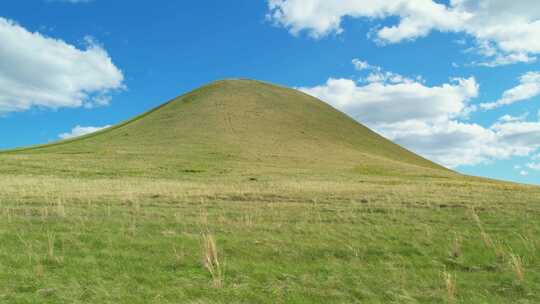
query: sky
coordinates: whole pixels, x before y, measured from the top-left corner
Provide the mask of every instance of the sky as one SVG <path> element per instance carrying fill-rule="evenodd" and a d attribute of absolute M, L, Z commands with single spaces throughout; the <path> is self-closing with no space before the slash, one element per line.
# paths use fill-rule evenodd
<path fill-rule="evenodd" d="M 0 150 L 51 142 L 85 134 L 119 123 L 209 82 L 229 78 L 251 78 L 296 88 L 321 99 L 386 137 L 427 158 L 462 173 L 540 185 L 540 2 L 536 0 L 370 0 L 271 0 L 129 1 L 81 0 L 27 0 L 23 1 L 3 1 L 0 17 Z"/>

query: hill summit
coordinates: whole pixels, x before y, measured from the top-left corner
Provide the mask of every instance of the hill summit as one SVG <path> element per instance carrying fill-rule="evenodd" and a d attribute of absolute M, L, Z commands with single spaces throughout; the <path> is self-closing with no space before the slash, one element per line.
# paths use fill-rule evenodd
<path fill-rule="evenodd" d="M 425 174 L 427 170 L 433 174 L 449 174 L 449 171 L 391 142 L 323 102 L 299 91 L 253 80 L 222 80 L 207 85 L 172 100 L 140 116 L 100 132 L 79 138 L 11 152 L 20 155 L 27 155 L 29 161 L 39 160 L 39 155 L 55 158 L 57 166 L 49 170 L 62 170 L 73 173 L 90 172 L 108 174 L 146 174 L 205 171 L 222 172 L 243 168 L 249 171 L 266 170 L 301 170 L 305 171 L 350 170 L 366 173 Z M 38 167 L 46 169 L 46 164 L 42 163 Z"/>

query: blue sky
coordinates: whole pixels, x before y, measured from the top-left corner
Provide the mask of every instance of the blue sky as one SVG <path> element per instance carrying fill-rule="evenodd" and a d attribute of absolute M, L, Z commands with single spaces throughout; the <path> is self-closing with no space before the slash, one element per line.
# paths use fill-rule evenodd
<path fill-rule="evenodd" d="M 211 81 L 226 78 L 252 78 L 294 87 L 320 98 L 391 139 L 433 160 L 464 173 L 514 181 L 540 184 L 540 70 L 536 57 L 540 52 L 540 4 L 530 0 L 511 1 L 489 0 L 415 1 L 411 0 L 335 1 L 312 0 L 160 1 L 132 1 L 127 7 L 124 1 L 29 0 L 4 3 L 0 19 L 0 127 L 0 148 L 5 149 L 53 141 L 81 134 L 120 122 Z"/>

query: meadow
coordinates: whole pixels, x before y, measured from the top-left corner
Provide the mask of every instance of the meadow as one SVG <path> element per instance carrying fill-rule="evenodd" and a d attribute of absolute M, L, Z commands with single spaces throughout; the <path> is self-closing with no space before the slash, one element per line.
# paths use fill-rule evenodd
<path fill-rule="evenodd" d="M 1 176 L 0 249 L 0 302 L 9 303 L 535 303 L 540 301 L 539 206 L 540 191 L 536 188 L 496 183 L 426 179 L 405 183 L 398 179 L 363 177 L 333 181 L 284 179 L 261 181 L 250 180 L 208 183 L 206 177 L 199 180 L 92 179 L 19 176 Z"/>

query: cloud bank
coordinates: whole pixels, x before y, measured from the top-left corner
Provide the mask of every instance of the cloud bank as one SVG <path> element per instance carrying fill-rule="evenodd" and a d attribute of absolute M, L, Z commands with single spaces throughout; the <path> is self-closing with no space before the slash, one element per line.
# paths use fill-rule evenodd
<path fill-rule="evenodd" d="M 476 41 L 477 52 L 491 59 L 479 65 L 494 66 L 522 62 L 536 62 L 535 54 L 540 53 L 540 2 L 533 0 L 450 0 L 448 5 L 429 0 L 374 0 L 368 1 L 346 0 L 338 1 L 316 0 L 268 0 L 269 11 L 267 17 L 277 25 L 287 28 L 294 36 L 306 31 L 312 37 L 318 39 L 331 34 L 339 34 L 343 32 L 342 23 L 345 18 L 361 18 L 384 21 L 392 17 L 398 18 L 394 25 L 382 24 L 375 26 L 373 38 L 380 43 L 395 43 L 425 37 L 433 31 L 461 33 L 467 34 Z"/>
<path fill-rule="evenodd" d="M 338 79 L 331 78 L 324 84 L 313 87 L 304 87 L 299 89 L 326 102 L 390 139 L 430 159 L 448 167 L 453 168 L 464 165 L 474 165 L 500 159 L 507 159 L 514 156 L 529 156 L 540 148 L 540 121 L 526 122 L 526 114 L 521 117 L 504 116 L 491 126 L 485 127 L 478 124 L 467 122 L 466 117 L 475 108 L 469 102 L 479 95 L 479 86 L 474 77 L 452 79 L 447 83 L 436 86 L 429 86 L 418 80 L 414 80 L 391 72 L 380 72 L 378 73 L 395 75 L 391 78 L 368 76 L 361 84 L 351 79 L 342 78 Z M 382 71 L 377 67 L 371 67 L 377 71 Z"/>

